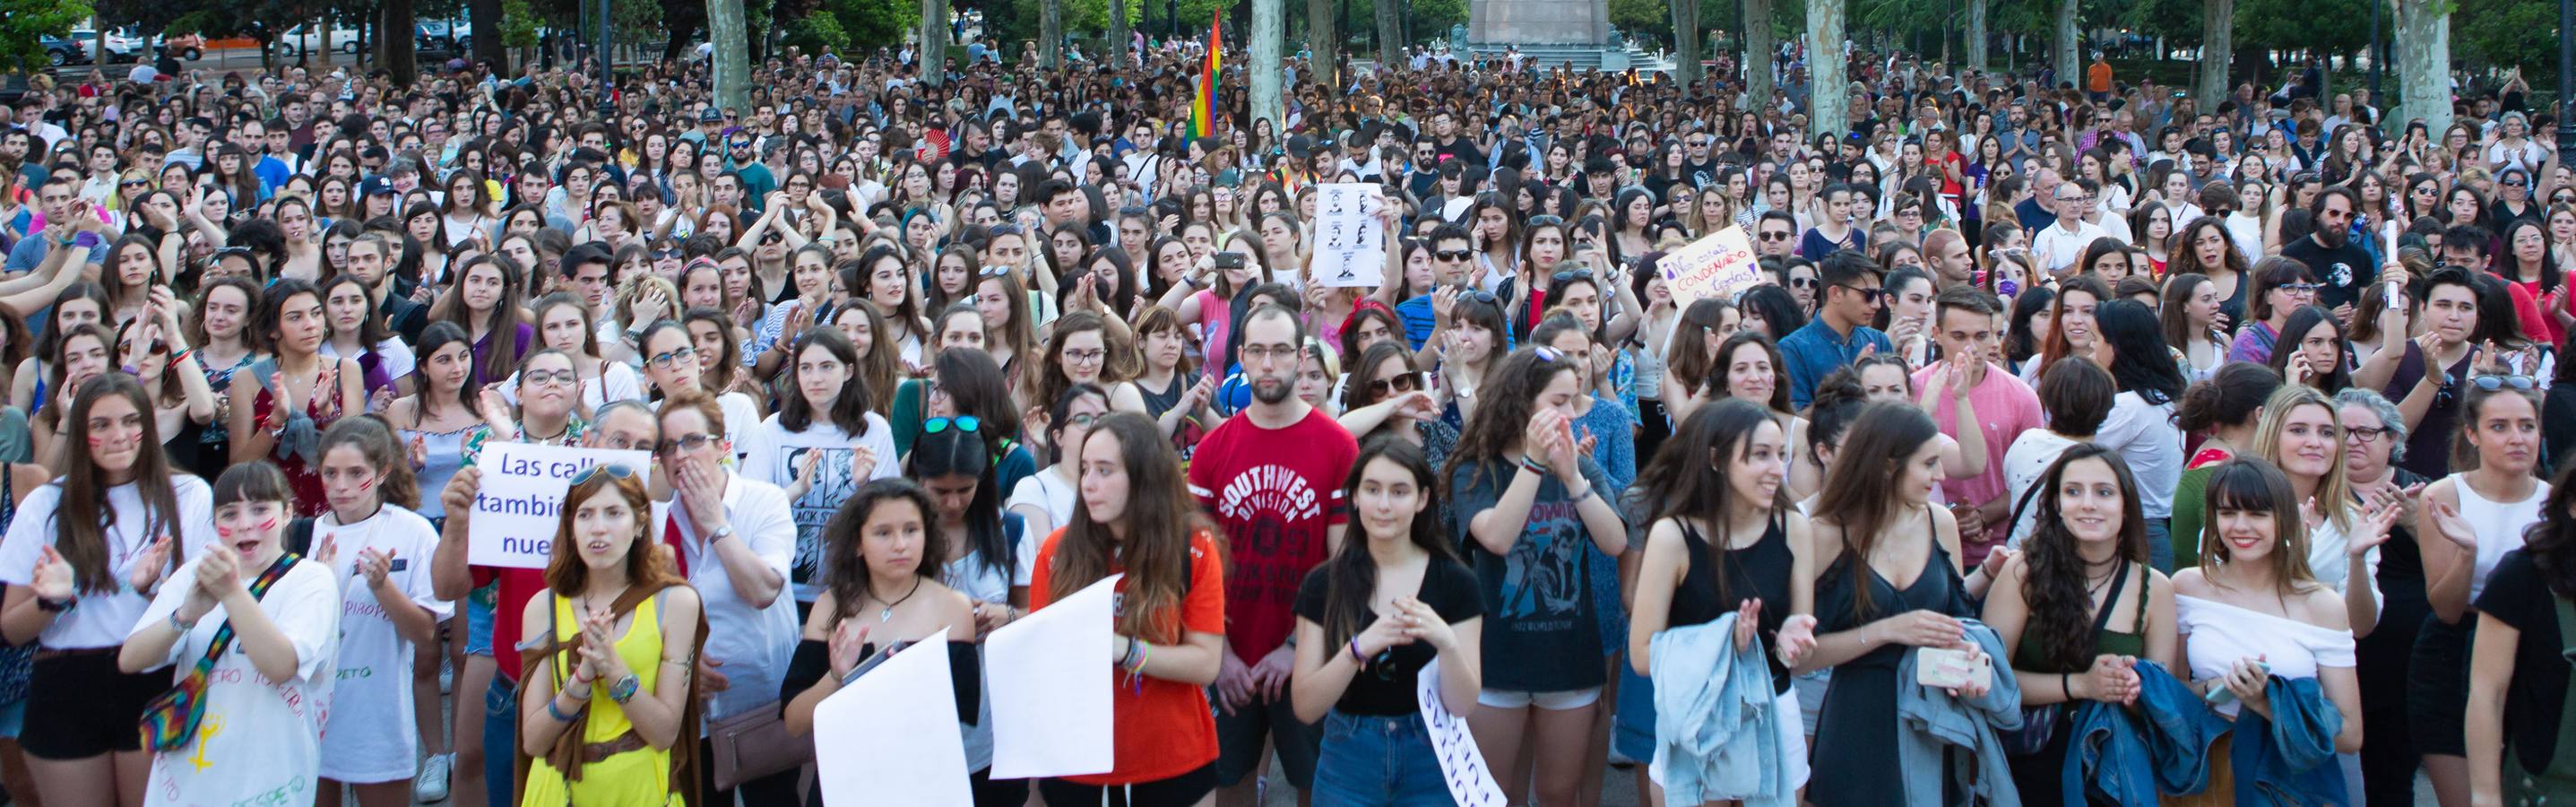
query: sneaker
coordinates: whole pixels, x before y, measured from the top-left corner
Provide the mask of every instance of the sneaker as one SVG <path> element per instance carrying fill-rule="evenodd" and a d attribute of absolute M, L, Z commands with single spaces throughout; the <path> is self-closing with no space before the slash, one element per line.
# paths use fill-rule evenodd
<path fill-rule="evenodd" d="M 445 801 L 449 795 L 449 776 L 453 758 L 449 755 L 431 755 L 426 758 L 414 783 L 414 797 L 416 802 L 431 803 Z"/>

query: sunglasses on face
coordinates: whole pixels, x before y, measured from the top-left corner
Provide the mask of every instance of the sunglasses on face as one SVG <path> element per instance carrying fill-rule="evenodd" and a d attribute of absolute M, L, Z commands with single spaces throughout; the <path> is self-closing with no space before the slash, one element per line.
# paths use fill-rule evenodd
<path fill-rule="evenodd" d="M 635 471 L 623 464 L 601 463 L 588 467 L 572 478 L 570 484 L 579 485 L 603 473 L 614 479 L 629 479 L 635 477 Z"/>
<path fill-rule="evenodd" d="M 980 419 L 971 415 L 961 415 L 953 418 L 941 417 L 931 418 L 923 424 L 923 434 L 938 434 L 953 428 L 962 433 L 977 433 L 980 428 Z"/>
<path fill-rule="evenodd" d="M 679 248 L 670 248 L 668 249 L 656 249 L 648 251 L 647 256 L 655 260 L 681 258 L 685 252 Z"/>
<path fill-rule="evenodd" d="M 1847 291 L 1859 294 L 1864 302 L 1876 303 L 1885 291 L 1881 288 L 1868 288 L 1837 284 L 1833 287 L 1843 289 Z"/>
<path fill-rule="evenodd" d="M 1423 383 L 1422 374 L 1417 371 L 1408 371 L 1391 377 L 1369 381 L 1369 388 L 1375 396 L 1382 398 L 1392 393 L 1412 392 L 1422 389 Z"/>

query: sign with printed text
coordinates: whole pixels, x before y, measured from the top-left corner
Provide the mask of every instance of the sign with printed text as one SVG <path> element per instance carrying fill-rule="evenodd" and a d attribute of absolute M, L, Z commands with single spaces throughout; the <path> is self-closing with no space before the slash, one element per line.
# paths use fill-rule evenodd
<path fill-rule="evenodd" d="M 1440 660 L 1435 658 L 1418 672 L 1417 695 L 1422 716 L 1449 792 L 1459 807 L 1507 807 L 1508 802 L 1489 770 L 1466 721 L 1450 712 L 1440 698 Z"/>
<path fill-rule="evenodd" d="M 482 476 L 472 509 L 469 536 L 469 563 L 481 566 L 542 569 L 547 564 L 571 481 L 592 466 L 604 463 L 622 465 L 642 475 L 652 468 L 648 451 L 564 447 L 512 442 L 495 442 L 484 445 L 477 466 Z"/>
<path fill-rule="evenodd" d="M 1729 299 L 1761 282 L 1762 274 L 1750 241 L 1741 227 L 1730 227 L 1667 253 L 1656 266 L 1677 306 L 1682 307 L 1703 298 Z"/>
<path fill-rule="evenodd" d="M 1324 287 L 1377 287 L 1383 283 L 1386 243 L 1385 226 L 1377 218 L 1386 202 L 1380 186 L 1363 183 L 1332 183 L 1316 185 L 1315 249 L 1311 261 L 1313 282 Z"/>

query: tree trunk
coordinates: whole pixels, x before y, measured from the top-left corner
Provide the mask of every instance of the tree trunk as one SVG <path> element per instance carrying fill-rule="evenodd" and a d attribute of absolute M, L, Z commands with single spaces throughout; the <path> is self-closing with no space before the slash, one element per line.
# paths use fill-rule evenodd
<path fill-rule="evenodd" d="M 2058 82 L 2070 82 L 2082 90 L 2084 78 L 2082 74 L 2084 65 L 2079 52 L 2080 33 L 2078 27 L 2079 0 L 2058 0 L 2053 23 L 2053 62 Z"/>
<path fill-rule="evenodd" d="M 2203 34 L 2195 91 L 2203 108 L 2214 112 L 2218 102 L 2226 97 L 2230 85 L 2229 70 L 2233 55 L 2232 20 L 2235 0 L 2203 0 Z"/>
<path fill-rule="evenodd" d="M 1052 70 L 1063 69 L 1063 21 L 1062 0 L 1040 0 L 1040 32 L 1038 49 L 1041 68 Z"/>
<path fill-rule="evenodd" d="M 1308 22 L 1308 40 L 1311 58 L 1307 66 L 1310 77 L 1330 92 L 1339 85 L 1338 60 L 1341 35 L 1335 10 L 1336 0 L 1306 0 L 1306 11 Z"/>
<path fill-rule="evenodd" d="M 1402 32 L 1404 5 L 1400 0 L 1376 0 L 1373 4 L 1375 21 L 1379 70 L 1395 69 L 1404 65 L 1402 49 L 1405 44 Z"/>
<path fill-rule="evenodd" d="M 1703 79 L 1702 53 L 1699 0 L 1672 0 L 1672 23 L 1674 27 L 1676 57 L 1675 66 L 1675 77 L 1680 86 L 1687 88 Z"/>
<path fill-rule="evenodd" d="M 1809 118 L 1811 122 L 1811 132 L 1839 137 L 1849 130 L 1849 81 L 1847 77 L 1845 45 L 1847 8 L 1844 0 L 1820 0 L 1809 5 L 1806 10 L 1809 44 L 1810 86 Z"/>
<path fill-rule="evenodd" d="M 1775 49 L 1772 0 L 1742 0 L 1744 27 L 1743 65 L 1745 86 L 1753 108 L 1759 110 L 1775 109 L 1772 100 L 1774 86 L 1772 68 Z"/>
<path fill-rule="evenodd" d="M 379 47 L 378 52 L 381 66 L 387 69 L 396 85 L 412 84 L 418 76 L 416 44 L 413 34 L 416 15 L 413 0 L 385 0 L 376 30 Z"/>
<path fill-rule="evenodd" d="M 949 28 L 947 0 L 921 0 L 921 23 L 919 53 L 923 69 L 919 75 L 925 84 L 935 86 L 944 81 L 944 56 Z"/>
<path fill-rule="evenodd" d="M 1108 0 L 1108 52 L 1104 55 L 1110 68 L 1114 70 L 1124 70 L 1131 62 L 1129 23 L 1127 16 L 1127 0 Z"/>
<path fill-rule="evenodd" d="M 1282 105 L 1282 57 L 1284 42 L 1284 0 L 1252 0 L 1248 55 L 1243 66 L 1248 74 L 1250 111 L 1247 118 L 1270 120 L 1273 133 L 1284 133 L 1284 115 Z"/>
<path fill-rule="evenodd" d="M 2450 0 L 2394 0 L 2396 9 L 2395 64 L 2399 76 L 2400 106 L 2392 111 L 2388 119 L 2402 121 L 2421 118 L 2431 132 L 2443 132 L 2453 121 L 2447 69 L 2450 62 L 2450 24 L 2448 9 L 2456 4 Z"/>
<path fill-rule="evenodd" d="M 750 69 L 747 61 L 748 33 L 742 0 L 707 0 L 708 25 L 712 47 L 711 66 L 714 84 L 714 101 L 720 107 L 733 109 L 747 116 L 749 102 L 748 81 Z"/>
<path fill-rule="evenodd" d="M 471 54 L 470 59 L 493 65 L 496 73 L 507 75 L 506 51 L 501 32 L 501 3 L 497 0 L 469 0 Z"/>
<path fill-rule="evenodd" d="M 1989 63 L 1988 30 L 1988 10 L 1989 0 L 1968 0 L 1966 43 L 1966 63 L 1969 68 L 1981 71 L 1987 69 Z"/>

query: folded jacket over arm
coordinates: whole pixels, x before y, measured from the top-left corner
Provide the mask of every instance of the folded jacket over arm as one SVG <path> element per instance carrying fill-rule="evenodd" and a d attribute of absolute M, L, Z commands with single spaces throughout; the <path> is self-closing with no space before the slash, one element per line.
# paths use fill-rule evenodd
<path fill-rule="evenodd" d="M 1655 761 L 1661 765 L 1667 803 L 1686 804 L 1739 800 L 1747 807 L 1789 807 L 1796 802 L 1796 786 L 1786 772 L 1793 769 L 1779 740 L 1779 715 L 1769 669 L 1759 639 L 1739 654 L 1732 639 L 1738 614 L 1727 613 L 1712 622 L 1665 630 L 1652 637 L 1649 657 L 1656 711 Z"/>
<path fill-rule="evenodd" d="M 2134 707 L 2086 700 L 2075 711 L 2061 780 L 2066 805 L 2081 807 L 2090 803 L 2153 804 L 2163 795 L 2194 795 L 2206 788 L 2211 774 L 2209 748 L 2230 729 L 2230 724 L 2207 707 L 2200 697 L 2156 662 L 2142 659 L 2135 666 L 2142 686 Z"/>
<path fill-rule="evenodd" d="M 2005 753 L 1994 731 L 2021 726 L 2019 685 L 2011 674 L 1992 675 L 1990 689 L 1979 697 L 1954 697 L 1947 691 L 1918 684 L 1916 668 L 1922 648 L 1910 648 L 1897 669 L 1898 760 L 1905 785 L 1901 803 L 1910 807 L 1944 807 L 1946 787 L 1953 784 L 1980 803 L 1997 807 L 2014 807 L 2020 803 Z M 2008 657 L 1995 631 L 1974 619 L 1961 619 L 1967 638 L 1991 659 Z"/>

